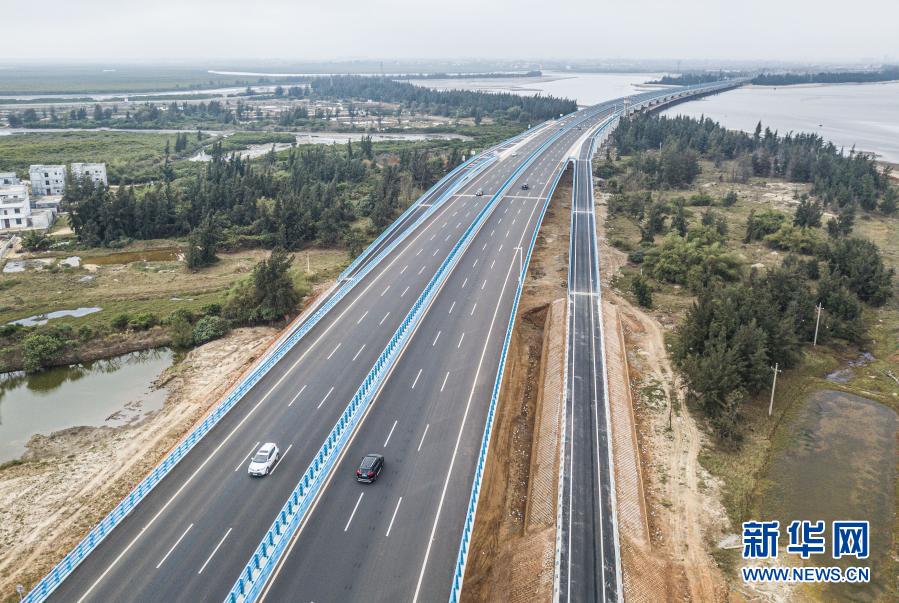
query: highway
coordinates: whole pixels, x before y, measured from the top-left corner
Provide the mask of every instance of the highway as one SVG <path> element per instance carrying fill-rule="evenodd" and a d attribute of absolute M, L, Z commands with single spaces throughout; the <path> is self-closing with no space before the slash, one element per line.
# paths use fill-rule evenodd
<path fill-rule="evenodd" d="M 330 481 L 263 594 L 264 601 L 444 601 L 449 592 L 486 415 L 521 267 L 518 248 L 529 245 L 555 174 L 563 169 L 569 150 L 584 131 L 573 130 L 548 147 L 533 166 L 516 179 L 469 246 L 425 316 L 339 464 Z M 371 485 L 356 484 L 352 475 L 362 456 L 371 452 L 385 455 L 386 467 L 380 480 Z"/>
<path fill-rule="evenodd" d="M 443 259 L 493 193 L 531 153 L 574 117 L 541 128 L 513 145 L 500 145 L 498 160 L 464 185 L 348 293 L 218 424 L 53 593 L 51 599 L 65 601 L 189 601 L 222 599 L 347 403 L 398 326 Z M 252 480 L 246 473 L 248 458 L 260 442 L 277 441 L 284 455 L 270 477 Z M 526 173 L 536 183 L 554 168 L 542 155 Z M 523 218 L 515 216 L 516 227 L 522 229 Z M 483 198 L 473 195 L 479 187 L 485 190 Z M 396 459 L 389 457 L 388 467 L 393 469 Z M 426 387 L 423 379 L 418 392 Z"/>
<path fill-rule="evenodd" d="M 604 379 L 605 367 L 602 354 L 602 322 L 600 305 L 598 263 L 590 154 L 591 142 L 586 140 L 575 163 L 569 269 L 567 386 L 565 404 L 565 445 L 562 452 L 560 529 L 559 601 L 618 601 L 620 597 L 613 486 L 608 443 L 609 428 Z"/>
<path fill-rule="evenodd" d="M 533 237 L 553 182 L 586 132 L 620 107 L 620 98 L 547 123 L 492 150 L 493 162 L 475 162 L 429 193 L 380 243 L 372 247 L 352 273 L 358 275 L 381 251 L 390 251 L 267 373 L 50 595 L 58 601 L 219 601 L 224 598 L 346 406 L 405 317 L 449 253 L 496 193 L 495 204 L 437 293 L 274 572 L 262 595 L 269 601 L 349 601 L 444 600 L 449 593 L 492 387 L 495 381 L 521 266 L 520 251 Z M 283 456 L 269 477 L 254 480 L 245 473 L 248 460 L 261 442 L 276 441 Z M 371 451 L 386 454 L 384 477 L 373 485 L 356 484 L 352 474 L 361 456 Z M 594 274 L 579 268 L 571 276 L 577 291 L 598 287 Z M 428 216 L 438 199 L 456 184 L 455 178 L 467 180 Z M 598 458 L 600 477 L 608 472 L 608 458 Z M 615 594 L 618 582 L 607 582 L 599 589 Z M 613 512 L 609 504 L 598 513 L 599 519 Z"/>

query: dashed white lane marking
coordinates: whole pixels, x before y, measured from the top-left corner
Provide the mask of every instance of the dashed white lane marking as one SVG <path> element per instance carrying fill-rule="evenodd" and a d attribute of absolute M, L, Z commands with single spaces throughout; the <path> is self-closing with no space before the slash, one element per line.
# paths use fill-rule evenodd
<path fill-rule="evenodd" d="M 357 500 L 356 504 L 355 504 L 352 512 L 351 513 L 344 529 L 345 533 L 348 529 L 359 506 L 364 495 L 364 492 L 362 492 Z"/>
<path fill-rule="evenodd" d="M 384 443 L 383 447 L 386 448 L 393 433 L 398 422 L 398 420 L 395 420 L 392 426 Z"/>
<path fill-rule="evenodd" d="M 454 300 L 448 312 L 448 314 L 451 314 L 455 306 L 456 302 Z"/>
<path fill-rule="evenodd" d="M 400 297 L 402 298 L 408 291 L 410 287 L 411 286 L 407 286 L 401 294 Z"/>
<path fill-rule="evenodd" d="M 228 528 L 225 534 L 213 550 L 202 566 L 198 572 L 198 575 L 201 574 L 216 553 L 224 542 L 225 540 L 231 532 L 233 528 Z"/>
<path fill-rule="evenodd" d="M 477 303 L 475 303 L 470 313 L 470 316 L 473 316 L 474 313 L 477 305 Z"/>
<path fill-rule="evenodd" d="M 423 369 L 419 369 L 419 370 L 412 384 L 410 389 L 414 389 L 415 385 L 416 385 L 423 371 Z"/>
<path fill-rule="evenodd" d="M 424 264 L 419 271 L 418 274 L 419 275 L 421 275 L 425 269 L 426 267 Z"/>
<path fill-rule="evenodd" d="M 436 255 L 439 250 L 440 249 L 435 249 L 433 255 L 432 253 L 432 257 Z"/>
<path fill-rule="evenodd" d="M 339 342 L 332 352 L 328 355 L 326 359 L 330 360 L 331 358 L 341 346 L 343 342 Z"/>
<path fill-rule="evenodd" d="M 283 454 L 279 457 L 275 465 L 272 469 L 269 474 L 273 474 L 278 468 L 280 466 L 283 459 L 289 452 L 292 447 L 292 444 L 290 444 Z"/>
<path fill-rule="evenodd" d="M 401 276 L 408 268 L 408 264 L 403 267 L 403 268 L 400 272 Z"/>
<path fill-rule="evenodd" d="M 487 283 L 487 279 L 486 278 L 482 284 L 481 289 L 481 290 L 485 290 L 484 289 Z"/>
<path fill-rule="evenodd" d="M 462 343 L 463 342 L 465 333 L 463 332 L 457 345 L 457 349 L 461 347 Z"/>
<path fill-rule="evenodd" d="M 483 251 L 486 249 L 487 243 L 485 243 L 482 248 L 482 252 Z"/>
<path fill-rule="evenodd" d="M 402 497 L 399 497 L 397 504 L 392 517 L 386 533 L 384 537 L 389 537 L 389 536 L 399 508 L 402 501 Z"/>
<path fill-rule="evenodd" d="M 426 426 L 419 444 L 416 450 L 420 452 L 421 448 L 427 434 L 429 427 L 429 422 Z"/>
<path fill-rule="evenodd" d="M 417 256 L 422 253 L 423 249 L 424 248 L 422 248 L 417 251 L 415 255 Z"/>
<path fill-rule="evenodd" d="M 260 443 L 261 442 L 256 442 L 247 454 L 240 462 L 235 468 L 235 472 L 241 468 L 249 457 L 256 451 Z"/>
<path fill-rule="evenodd" d="M 360 354 L 364 349 L 366 346 L 366 344 L 363 344 L 359 349 L 355 355 L 353 356 L 352 361 L 355 361 Z"/>
<path fill-rule="evenodd" d="M 297 394 L 293 397 L 293 399 L 289 402 L 288 407 L 292 406 L 306 388 L 308 384 L 304 384 Z"/>
<path fill-rule="evenodd" d="M 317 408 L 321 408 L 321 407 L 336 387 L 332 386 L 329 390 L 327 394 L 326 394 L 318 405 Z"/>
<path fill-rule="evenodd" d="M 493 269 L 496 261 L 494 258 L 493 261 L 492 260 L 490 268 Z"/>
<path fill-rule="evenodd" d="M 432 347 L 434 347 L 441 334 L 441 331 L 438 331 L 432 343 Z"/>
<path fill-rule="evenodd" d="M 475 268 L 477 266 L 479 259 L 479 258 L 475 260 L 472 266 L 472 268 Z"/>
<path fill-rule="evenodd" d="M 381 294 L 381 296 L 383 296 L 387 293 L 390 288 L 390 285 L 387 285 L 387 286 L 383 291 Z"/>
<path fill-rule="evenodd" d="M 390 312 L 388 311 L 379 323 L 379 326 L 383 325 L 384 322 L 390 314 Z"/>
<path fill-rule="evenodd" d="M 466 277 L 463 282 L 462 287 L 463 288 L 465 287 L 468 281 L 468 278 Z"/>
<path fill-rule="evenodd" d="M 360 324 L 362 320 L 366 317 L 369 312 L 369 311 L 366 310 L 362 316 L 358 319 L 356 325 Z"/>
<path fill-rule="evenodd" d="M 441 393 L 443 391 L 447 382 L 450 373 L 449 370 L 446 374 L 440 389 Z"/>
<path fill-rule="evenodd" d="M 175 543 L 157 565 L 155 569 L 159 569 L 174 550 L 182 540 L 192 528 L 194 524 L 192 522 L 178 539 Z"/>

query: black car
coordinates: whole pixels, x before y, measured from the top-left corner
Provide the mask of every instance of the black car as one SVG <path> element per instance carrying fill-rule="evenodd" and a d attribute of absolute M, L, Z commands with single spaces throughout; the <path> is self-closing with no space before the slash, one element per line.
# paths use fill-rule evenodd
<path fill-rule="evenodd" d="M 529 190 L 529 184 L 527 183 L 525 183 L 521 185 L 521 189 L 524 190 Z"/>
<path fill-rule="evenodd" d="M 384 466 L 384 456 L 377 454 L 367 454 L 362 460 L 359 467 L 355 472 L 356 480 L 360 482 L 371 483 L 375 481 L 379 476 Z"/>

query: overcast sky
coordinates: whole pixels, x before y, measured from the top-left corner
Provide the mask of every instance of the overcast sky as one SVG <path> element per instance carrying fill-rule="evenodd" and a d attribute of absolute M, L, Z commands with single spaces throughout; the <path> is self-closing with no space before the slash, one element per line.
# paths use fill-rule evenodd
<path fill-rule="evenodd" d="M 717 0 L 401 0 L 39 0 L 1 0 L 0 5 L 0 61 L 45 59 L 92 60 L 204 60 L 255 59 L 308 60 L 362 58 L 578 58 L 747 59 L 809 61 L 858 59 L 899 60 L 899 0 Z"/>

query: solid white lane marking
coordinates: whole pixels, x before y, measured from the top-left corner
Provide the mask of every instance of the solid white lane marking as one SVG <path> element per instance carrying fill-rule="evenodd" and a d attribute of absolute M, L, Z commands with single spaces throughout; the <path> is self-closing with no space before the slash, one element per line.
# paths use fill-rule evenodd
<path fill-rule="evenodd" d="M 318 405 L 317 408 L 321 408 L 321 407 L 333 391 L 335 389 L 333 385 Z"/>
<path fill-rule="evenodd" d="M 363 314 L 357 321 L 357 325 L 361 323 L 362 320 L 366 317 L 369 312 L 367 309 Z"/>
<path fill-rule="evenodd" d="M 434 347 L 441 334 L 442 331 L 438 331 L 432 343 L 432 347 Z"/>
<path fill-rule="evenodd" d="M 477 303 L 475 303 L 472 308 L 470 314 L 470 316 L 473 316 L 474 313 L 477 305 Z"/>
<path fill-rule="evenodd" d="M 414 389 L 414 388 L 422 373 L 423 369 L 419 369 L 419 370 L 412 384 L 410 389 Z"/>
<path fill-rule="evenodd" d="M 418 274 L 419 275 L 421 275 L 425 269 L 426 267 L 424 264 L 419 271 Z"/>
<path fill-rule="evenodd" d="M 389 536 L 399 508 L 402 501 L 402 497 L 399 497 L 397 504 L 392 517 L 386 533 L 384 537 L 389 537 Z"/>
<path fill-rule="evenodd" d="M 326 359 L 330 360 L 331 358 L 341 346 L 343 342 L 339 342 L 332 352 L 328 355 Z"/>
<path fill-rule="evenodd" d="M 239 470 L 244 464 L 249 457 L 257 450 L 259 445 L 262 442 L 257 441 L 246 455 L 235 468 L 235 472 Z"/>
<path fill-rule="evenodd" d="M 390 285 L 387 285 L 387 286 L 383 291 L 381 294 L 381 296 L 383 296 L 387 293 L 390 288 Z"/>
<path fill-rule="evenodd" d="M 392 426 L 384 443 L 383 447 L 386 448 L 393 433 L 396 426 L 397 426 L 398 420 L 395 420 Z"/>
<path fill-rule="evenodd" d="M 288 407 L 292 406 L 306 388 L 308 384 L 304 384 L 297 394 L 295 395 L 288 405 Z"/>
<path fill-rule="evenodd" d="M 455 306 L 456 302 L 454 300 L 448 312 L 448 314 L 451 314 Z"/>
<path fill-rule="evenodd" d="M 280 465 L 284 458 L 292 447 L 291 443 L 286 450 L 284 452 L 278 459 L 274 467 L 273 467 L 269 473 L 269 475 L 273 474 L 277 469 Z"/>
<path fill-rule="evenodd" d="M 388 311 L 379 323 L 379 327 L 381 324 L 382 326 L 384 322 L 390 314 L 390 312 Z"/>
<path fill-rule="evenodd" d="M 364 495 L 363 491 L 359 496 L 355 505 L 351 513 L 344 529 L 345 533 L 348 529 L 359 506 Z"/>
<path fill-rule="evenodd" d="M 359 349 L 355 355 L 353 356 L 352 361 L 355 361 L 359 355 L 364 349 L 366 346 L 366 344 L 363 344 Z"/>
<path fill-rule="evenodd" d="M 443 392 L 449 376 L 450 373 L 449 370 L 446 374 L 440 389 L 441 392 Z"/>
<path fill-rule="evenodd" d="M 463 332 L 457 345 L 457 349 L 459 349 L 461 347 L 462 341 L 463 343 L 465 333 Z"/>
<path fill-rule="evenodd" d="M 192 528 L 194 524 L 191 523 L 165 555 L 161 560 L 156 566 L 156 569 L 159 569 L 174 550 L 182 540 Z"/>
<path fill-rule="evenodd" d="M 222 538 L 218 543 L 209 556 L 203 564 L 198 572 L 198 575 L 201 574 L 216 553 L 224 542 L 225 540 L 231 532 L 233 528 L 228 528 L 225 534 Z"/>

